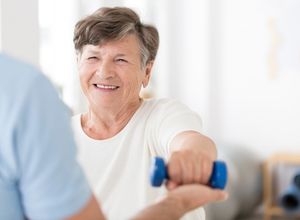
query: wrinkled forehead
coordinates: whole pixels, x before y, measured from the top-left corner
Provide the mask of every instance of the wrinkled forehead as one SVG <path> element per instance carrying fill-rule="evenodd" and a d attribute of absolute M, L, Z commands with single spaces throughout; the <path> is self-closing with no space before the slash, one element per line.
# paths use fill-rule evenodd
<path fill-rule="evenodd" d="M 127 55 L 136 56 L 140 57 L 140 45 L 138 40 L 136 36 L 134 35 L 128 35 L 120 39 L 115 40 L 108 40 L 104 41 L 97 45 L 89 44 L 85 45 L 82 49 L 81 53 L 83 54 L 87 54 L 102 55 L 108 54 L 112 55 L 119 54 Z"/>

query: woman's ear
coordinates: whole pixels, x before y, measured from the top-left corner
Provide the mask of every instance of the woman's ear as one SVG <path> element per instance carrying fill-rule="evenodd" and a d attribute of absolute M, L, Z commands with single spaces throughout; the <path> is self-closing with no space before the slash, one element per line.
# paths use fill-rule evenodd
<path fill-rule="evenodd" d="M 143 88 L 147 87 L 148 84 L 151 76 L 153 64 L 154 64 L 154 61 L 149 61 L 151 62 L 148 62 L 145 68 L 145 74 L 144 78 L 142 82 Z"/>

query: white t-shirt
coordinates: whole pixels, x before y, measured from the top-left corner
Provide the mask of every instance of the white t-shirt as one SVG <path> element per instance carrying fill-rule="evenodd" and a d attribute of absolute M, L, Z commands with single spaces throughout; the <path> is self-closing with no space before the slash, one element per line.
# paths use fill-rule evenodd
<path fill-rule="evenodd" d="M 96 140 L 87 136 L 82 129 L 81 125 L 80 114 L 72 117 L 72 124 L 79 149 L 78 159 L 84 170 L 95 194 L 98 199 L 105 214 L 111 220 L 120 220 L 129 219 L 141 209 L 157 200 L 165 191 L 165 187 L 155 188 L 150 185 L 149 175 L 151 160 L 154 156 L 161 156 L 167 159 L 170 153 L 169 148 L 169 144 L 173 137 L 182 132 L 188 130 L 201 131 L 201 120 L 198 115 L 182 104 L 170 99 L 156 99 L 144 101 L 125 127 L 117 134 L 111 138 L 103 140 Z M 204 220 L 206 216 L 202 207 L 185 215 L 183 219 L 194 219 Z"/>

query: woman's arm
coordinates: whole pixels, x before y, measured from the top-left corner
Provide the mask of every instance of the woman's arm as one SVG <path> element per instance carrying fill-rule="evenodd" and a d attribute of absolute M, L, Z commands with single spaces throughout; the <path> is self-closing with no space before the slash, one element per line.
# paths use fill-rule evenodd
<path fill-rule="evenodd" d="M 228 196 L 226 192 L 219 190 L 215 190 L 203 185 L 197 184 L 190 184 L 181 186 L 180 186 L 173 190 L 169 191 L 167 195 L 159 201 L 151 206 L 147 207 L 138 214 L 131 220 L 151 220 L 155 219 L 166 220 L 175 220 L 179 219 L 186 213 L 194 209 L 207 204 L 211 202 L 215 202 L 225 200 Z"/>

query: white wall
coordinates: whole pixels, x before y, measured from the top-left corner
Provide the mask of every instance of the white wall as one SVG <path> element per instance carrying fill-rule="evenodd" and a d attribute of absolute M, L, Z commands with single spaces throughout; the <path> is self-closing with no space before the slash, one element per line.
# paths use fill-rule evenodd
<path fill-rule="evenodd" d="M 266 156 L 276 151 L 295 151 L 300 153 L 300 102 L 300 42 L 299 19 L 300 1 L 293 0 L 221 0 L 222 9 L 219 41 L 221 46 L 220 51 L 220 59 L 215 63 L 219 68 L 215 80 L 218 84 L 218 104 L 219 110 L 217 116 L 219 131 L 216 137 L 224 143 L 231 143 L 250 148 Z"/>
<path fill-rule="evenodd" d="M 39 64 L 39 37 L 38 14 L 38 0 L 28 0 L 24 1 L 16 0 L 0 0 L 0 41 L 0 50 L 38 66 Z"/>
<path fill-rule="evenodd" d="M 208 124 L 209 115 L 208 106 L 209 73 L 209 59 L 208 55 L 209 49 L 209 28 L 208 24 L 209 14 L 208 10 L 209 6 L 208 1 L 203 0 L 199 1 L 188 0 L 186 1 L 179 0 L 170 2 L 165 10 L 169 12 L 169 18 L 168 37 L 162 40 L 161 44 L 168 44 L 168 59 L 165 64 L 169 66 L 168 79 L 165 84 L 169 83 L 169 90 L 167 94 L 170 97 L 176 98 L 187 104 L 194 110 L 200 113 L 206 124 Z M 162 74 L 160 71 L 158 74 Z"/>
<path fill-rule="evenodd" d="M 80 13 L 80 8 L 79 0 L 54 0 L 50 1 L 46 0 L 39 0 L 39 5 L 40 31 L 41 37 L 40 48 L 41 66 L 43 71 L 51 80 L 55 85 L 67 105 L 72 108 L 75 106 L 82 107 L 79 91 L 75 92 L 77 80 L 76 58 L 73 43 L 73 34 L 74 28 Z"/>

